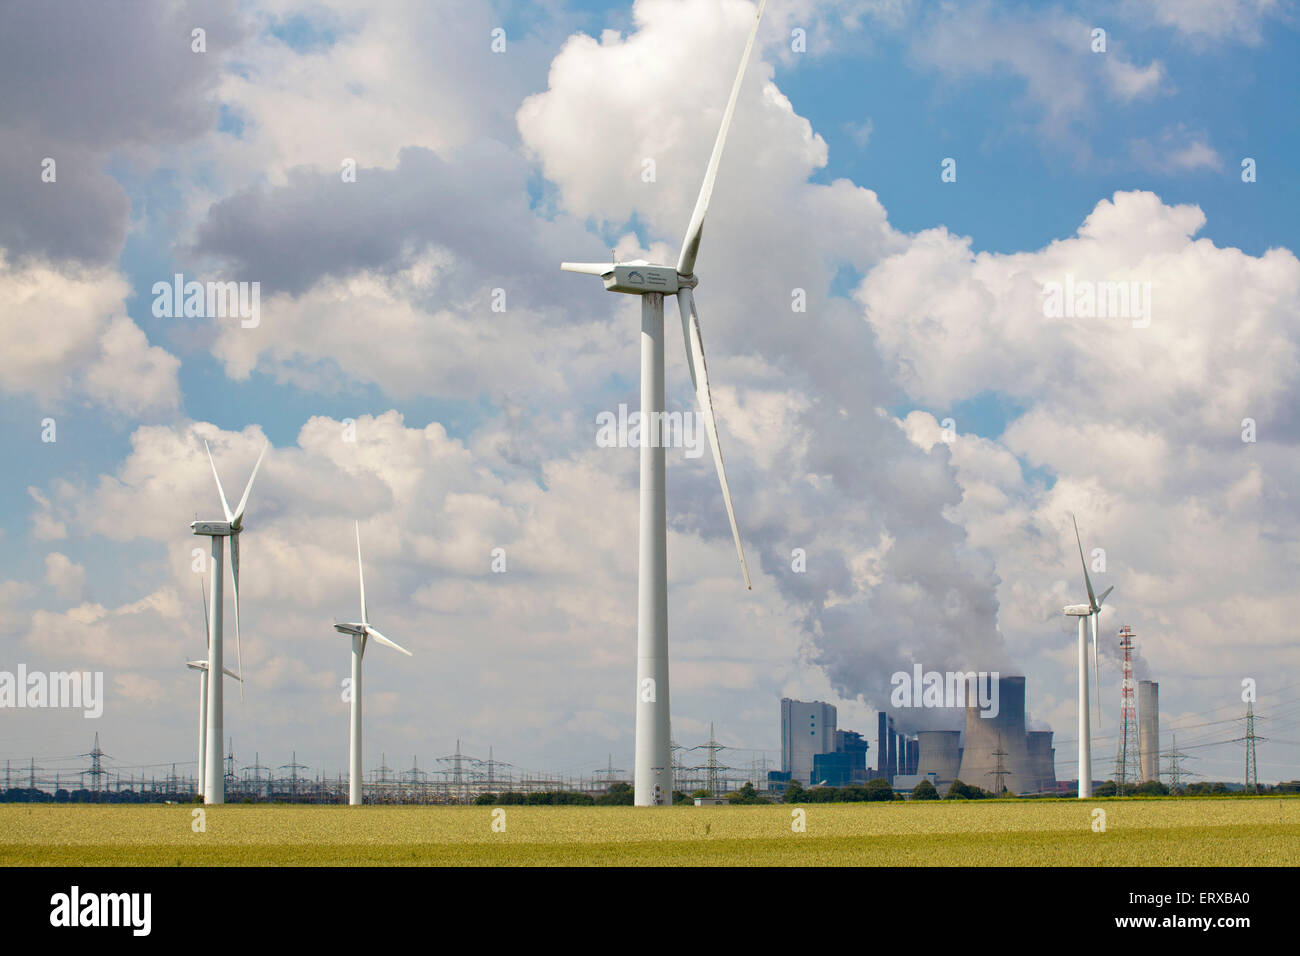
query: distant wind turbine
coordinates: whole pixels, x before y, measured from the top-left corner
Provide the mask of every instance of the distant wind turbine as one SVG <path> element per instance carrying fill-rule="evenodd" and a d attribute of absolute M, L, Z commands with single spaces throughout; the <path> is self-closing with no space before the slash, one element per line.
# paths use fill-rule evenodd
<path fill-rule="evenodd" d="M 201 796 L 205 791 L 204 782 L 206 778 L 205 765 L 207 718 L 208 700 L 208 660 L 196 660 L 185 663 L 187 667 L 200 673 L 199 717 L 198 726 L 198 792 Z M 205 619 L 204 639 L 206 645 L 209 628 L 207 608 L 204 595 L 205 589 L 201 581 L 201 603 Z M 239 675 L 223 667 L 224 674 L 237 680 L 242 680 Z"/>
<path fill-rule="evenodd" d="M 234 596 L 235 621 L 241 697 L 243 692 L 242 671 L 242 649 L 240 645 L 239 590 L 239 536 L 243 528 L 243 518 L 251 489 L 269 444 L 264 445 L 235 512 L 230 509 L 206 440 L 205 445 L 225 516 L 226 521 L 197 521 L 190 523 L 193 534 L 211 536 L 212 579 L 208 662 L 210 668 L 224 672 L 223 661 L 223 538 L 229 538 Z M 225 802 L 225 783 L 220 742 L 223 737 L 223 682 L 219 681 L 209 685 L 204 780 L 204 803 L 221 804 Z"/>
<path fill-rule="evenodd" d="M 362 661 L 368 637 L 409 656 L 413 656 L 410 652 L 388 639 L 369 624 L 365 589 L 358 521 L 356 528 L 361 610 L 361 621 L 352 623 L 334 624 L 336 630 L 352 637 L 351 670 L 351 699 L 349 765 L 349 805 L 361 805 L 363 801 L 362 784 Z"/>
<path fill-rule="evenodd" d="M 1079 776 L 1078 799 L 1087 799 L 1092 797 L 1090 723 L 1089 719 L 1087 649 L 1085 634 L 1085 619 L 1089 622 L 1093 646 L 1093 655 L 1096 659 L 1097 623 L 1103 602 L 1113 589 L 1113 585 L 1109 587 L 1099 596 L 1095 595 L 1090 579 L 1074 514 L 1072 516 L 1089 604 L 1065 606 L 1064 615 L 1078 617 L 1079 739 Z"/>
<path fill-rule="evenodd" d="M 746 587 L 751 585 L 722 457 L 711 398 L 699 320 L 692 291 L 699 281 L 694 271 L 705 218 L 730 125 L 765 4 L 761 1 L 743 54 L 676 265 L 657 265 L 640 259 L 613 263 L 561 263 L 562 270 L 602 277 L 606 290 L 641 296 L 641 415 L 637 693 L 634 803 L 639 806 L 672 804 L 672 778 L 667 623 L 665 456 L 661 433 L 664 411 L 664 295 L 677 295 L 688 365 L 711 448 Z"/>

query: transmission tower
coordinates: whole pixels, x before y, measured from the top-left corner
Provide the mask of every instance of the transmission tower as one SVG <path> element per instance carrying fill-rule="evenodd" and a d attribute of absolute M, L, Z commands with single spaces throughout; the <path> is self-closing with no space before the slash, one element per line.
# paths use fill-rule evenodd
<path fill-rule="evenodd" d="M 300 769 L 309 769 L 304 765 L 297 764 L 296 759 L 296 751 L 291 751 L 291 763 L 288 765 L 281 765 L 278 769 L 291 769 L 290 784 L 290 793 L 291 801 L 296 800 L 298 775 L 297 772 Z"/>
<path fill-rule="evenodd" d="M 91 770 L 83 771 L 81 775 L 91 777 L 93 789 L 97 794 L 101 789 L 101 781 L 107 774 L 102 765 L 102 758 L 107 756 L 100 748 L 98 733 L 95 733 L 92 751 L 88 754 L 79 755 L 91 759 Z M 32 782 L 32 788 L 35 786 L 33 769 Z"/>
<path fill-rule="evenodd" d="M 262 793 L 261 771 L 265 770 L 268 771 L 267 778 L 268 790 L 272 781 L 269 772 L 271 768 L 260 764 L 260 755 L 255 751 L 255 760 L 254 764 L 244 768 L 246 772 L 250 770 L 253 772 L 254 793 Z"/>
<path fill-rule="evenodd" d="M 1125 785 L 1140 780 L 1138 733 L 1132 663 L 1133 640 L 1134 634 L 1130 626 L 1126 625 L 1119 630 L 1119 644 L 1122 654 L 1122 679 L 1120 728 L 1115 766 L 1115 778 L 1118 794 L 1123 796 Z"/>
<path fill-rule="evenodd" d="M 404 780 L 410 780 L 411 798 L 420 802 L 427 802 L 427 789 L 428 773 L 419 768 L 417 755 L 413 755 L 413 767 L 401 775 Z"/>
<path fill-rule="evenodd" d="M 595 771 L 594 776 L 599 777 L 604 776 L 604 782 L 607 788 L 615 781 L 615 774 L 624 774 L 627 772 L 622 768 L 614 768 L 612 764 L 612 754 L 609 754 L 607 768 Z"/>
<path fill-rule="evenodd" d="M 714 725 L 711 721 L 710 728 L 710 736 L 706 744 L 690 749 L 695 750 L 704 750 L 708 752 L 707 760 L 703 766 L 688 768 L 694 770 L 704 770 L 706 774 L 706 787 L 711 795 L 715 797 L 722 795 L 719 788 L 720 773 L 734 768 L 721 764 L 717 759 L 718 752 L 727 748 L 717 742 L 714 731 Z"/>
<path fill-rule="evenodd" d="M 228 738 L 228 751 L 225 756 L 225 787 L 232 787 L 234 782 L 234 765 L 233 738 Z"/>
<path fill-rule="evenodd" d="M 995 768 L 987 774 L 995 776 L 996 786 L 994 793 L 999 797 L 1006 791 L 1005 782 L 1005 776 L 1010 772 L 1005 769 L 1004 758 L 1009 754 L 1003 750 L 1001 733 L 999 736 L 998 750 L 993 752 L 996 759 Z"/>
<path fill-rule="evenodd" d="M 455 787 L 459 801 L 464 802 L 467 798 L 466 786 L 468 781 L 464 773 L 465 765 L 478 762 L 461 751 L 460 739 L 456 740 L 456 752 L 452 755 L 436 758 L 439 763 L 450 764 L 450 783 Z"/>
<path fill-rule="evenodd" d="M 1246 735 L 1244 739 L 1246 746 L 1246 788 L 1248 792 L 1259 792 L 1259 786 L 1256 756 L 1256 742 L 1261 741 L 1267 741 L 1268 738 L 1259 736 L 1256 732 L 1255 726 L 1256 716 L 1253 711 L 1253 701 L 1248 701 L 1246 717 Z"/>
<path fill-rule="evenodd" d="M 1183 769 L 1181 761 L 1188 758 L 1187 754 L 1178 751 L 1176 743 L 1176 734 L 1171 734 L 1171 747 L 1166 755 L 1169 760 L 1169 767 L 1168 774 L 1170 778 L 1170 789 L 1181 789 L 1183 785 L 1183 777 L 1192 773 Z"/>
<path fill-rule="evenodd" d="M 504 761 L 496 761 L 494 757 L 494 748 L 490 746 L 489 751 L 489 757 L 487 761 L 475 761 L 476 773 L 476 781 L 485 782 L 487 792 L 496 792 L 498 784 L 504 783 L 508 790 L 512 784 L 512 776 L 510 772 L 514 765 Z M 502 768 L 506 769 L 504 780 L 498 778 L 497 771 Z"/>

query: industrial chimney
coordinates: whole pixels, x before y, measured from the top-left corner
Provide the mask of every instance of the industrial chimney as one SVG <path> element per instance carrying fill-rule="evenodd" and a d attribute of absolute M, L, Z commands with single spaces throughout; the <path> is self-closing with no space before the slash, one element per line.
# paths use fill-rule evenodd
<path fill-rule="evenodd" d="M 1159 731 L 1158 708 L 1158 682 L 1143 680 L 1138 683 L 1138 706 L 1140 773 L 1143 782 L 1159 779 Z"/>
<path fill-rule="evenodd" d="M 1056 791 L 1056 784 L 1054 760 L 1055 751 L 1052 745 L 1053 731 L 1032 731 L 1027 733 L 1027 745 L 1032 779 L 1032 788 L 1036 793 Z"/>

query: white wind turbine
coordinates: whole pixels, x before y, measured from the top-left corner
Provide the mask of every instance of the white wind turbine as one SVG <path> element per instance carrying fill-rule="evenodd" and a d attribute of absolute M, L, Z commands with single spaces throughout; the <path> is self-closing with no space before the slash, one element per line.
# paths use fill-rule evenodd
<path fill-rule="evenodd" d="M 225 516 L 226 521 L 197 521 L 190 523 L 193 534 L 211 536 L 212 582 L 208 637 L 209 648 L 207 662 L 209 669 L 225 672 L 223 664 L 223 538 L 229 538 L 234 598 L 234 604 L 240 686 L 243 694 L 239 607 L 239 535 L 243 529 L 243 518 L 251 489 L 269 444 L 264 445 L 235 512 L 230 509 L 206 440 L 205 445 Z M 223 681 L 209 682 L 206 715 L 206 733 L 203 778 L 205 803 L 220 804 L 225 803 L 225 784 L 220 743 L 224 731 Z"/>
<path fill-rule="evenodd" d="M 1065 615 L 1078 617 L 1078 663 L 1079 697 L 1078 709 L 1079 721 L 1078 741 L 1079 753 L 1079 774 L 1078 799 L 1087 799 L 1092 797 L 1090 724 L 1089 719 L 1087 649 L 1085 634 L 1085 619 L 1089 622 L 1093 646 L 1093 655 L 1096 660 L 1097 627 L 1099 615 L 1103 602 L 1113 589 L 1113 585 L 1109 587 L 1099 596 L 1095 595 L 1090 579 L 1074 514 L 1072 516 L 1089 604 L 1067 606 L 1063 609 Z"/>
<path fill-rule="evenodd" d="M 369 637 L 408 656 L 414 655 L 384 636 L 368 623 L 368 618 L 358 521 L 356 528 L 361 610 L 361 621 L 352 623 L 334 624 L 336 630 L 352 637 L 351 670 L 351 692 L 349 766 L 349 805 L 359 805 L 363 804 L 362 782 L 362 660 Z"/>
<path fill-rule="evenodd" d="M 672 779 L 667 624 L 665 458 L 661 432 L 664 412 L 664 295 L 677 295 L 689 369 L 712 452 L 747 589 L 751 585 L 722 458 L 710 392 L 699 321 L 692 290 L 699 282 L 694 270 L 704 222 L 727 135 L 766 0 L 761 0 L 738 70 L 676 265 L 659 265 L 640 260 L 612 263 L 562 263 L 562 270 L 602 277 L 606 290 L 641 296 L 641 414 L 637 697 L 634 803 L 639 806 L 664 805 L 672 803 Z"/>
<path fill-rule="evenodd" d="M 204 783 L 206 776 L 205 758 L 208 698 L 208 663 L 205 659 L 186 662 L 188 668 L 200 672 L 199 716 L 198 727 L 198 765 L 197 778 L 199 795 L 205 792 Z M 201 602 L 203 609 L 205 622 L 204 639 L 206 645 L 209 627 L 207 609 L 204 596 L 204 589 L 201 583 Z M 237 680 L 242 680 L 238 674 L 223 667 L 224 674 Z"/>

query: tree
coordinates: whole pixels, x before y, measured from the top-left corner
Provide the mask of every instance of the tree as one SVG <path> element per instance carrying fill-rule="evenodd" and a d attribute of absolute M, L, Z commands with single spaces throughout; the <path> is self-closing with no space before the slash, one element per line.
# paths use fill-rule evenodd
<path fill-rule="evenodd" d="M 805 789 L 799 781 L 795 780 L 791 780 L 788 784 L 785 793 L 784 803 L 796 803 L 803 802 L 806 798 L 805 793 Z"/>
<path fill-rule="evenodd" d="M 867 801 L 891 801 L 894 797 L 893 790 L 888 781 L 882 778 L 877 778 L 868 782 L 865 787 L 866 797 Z"/>
<path fill-rule="evenodd" d="M 1111 797 L 1117 795 L 1117 786 L 1114 780 L 1109 780 L 1100 784 L 1094 789 L 1093 796 L 1098 797 Z"/>
<path fill-rule="evenodd" d="M 937 790 L 931 781 L 927 779 L 922 779 L 914 788 L 912 794 L 912 800 L 934 800 L 938 799 L 938 794 Z"/>
<path fill-rule="evenodd" d="M 635 803 L 635 790 L 630 784 L 623 782 L 612 783 L 607 792 L 596 799 L 596 804 L 608 806 L 613 805 L 622 805 L 629 806 Z"/>
<path fill-rule="evenodd" d="M 728 801 L 732 804 L 750 805 L 755 804 L 766 804 L 768 801 L 759 796 L 752 783 L 747 781 L 742 787 L 728 795 Z"/>
<path fill-rule="evenodd" d="M 1138 795 L 1147 796 L 1168 795 L 1170 791 L 1164 784 L 1157 780 L 1149 780 L 1142 783 L 1136 787 L 1134 792 Z"/>
<path fill-rule="evenodd" d="M 474 804 L 480 806 L 491 805 L 497 803 L 497 795 L 493 793 L 487 793 L 485 792 L 478 795 L 475 799 Z"/>

